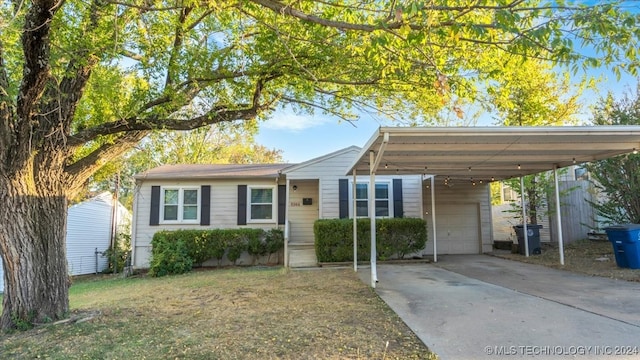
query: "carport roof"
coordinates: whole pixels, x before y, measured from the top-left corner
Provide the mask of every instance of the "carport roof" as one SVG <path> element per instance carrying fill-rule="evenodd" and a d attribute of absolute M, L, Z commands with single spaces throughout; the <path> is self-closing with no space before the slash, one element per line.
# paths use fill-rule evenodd
<path fill-rule="evenodd" d="M 351 175 L 355 169 L 358 175 L 369 174 L 370 151 L 375 153 L 375 173 L 379 175 L 408 174 L 427 174 L 458 179 L 492 181 L 518 177 L 572 165 L 576 163 L 590 162 L 632 152 L 636 149 L 640 149 L 640 126 L 590 126 L 583 127 L 382 127 L 377 130 L 348 170 L 347 175 Z"/>

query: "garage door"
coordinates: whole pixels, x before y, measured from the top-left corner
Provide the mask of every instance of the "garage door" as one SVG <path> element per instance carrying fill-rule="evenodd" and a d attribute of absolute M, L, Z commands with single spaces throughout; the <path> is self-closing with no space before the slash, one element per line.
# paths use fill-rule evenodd
<path fill-rule="evenodd" d="M 436 220 L 437 248 L 438 254 L 476 254 L 480 253 L 480 243 L 479 208 L 478 204 L 470 203 L 468 204 L 438 204 L 436 208 Z M 432 254 L 432 245 L 427 247 Z"/>

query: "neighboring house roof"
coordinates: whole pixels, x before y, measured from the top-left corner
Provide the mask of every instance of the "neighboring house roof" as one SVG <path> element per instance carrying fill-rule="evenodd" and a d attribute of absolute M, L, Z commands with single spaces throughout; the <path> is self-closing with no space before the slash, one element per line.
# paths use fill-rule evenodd
<path fill-rule="evenodd" d="M 164 165 L 135 175 L 136 180 L 162 180 L 183 179 L 242 178 L 254 177 L 269 178 L 277 178 L 282 170 L 294 164 L 191 164 L 189 165 L 184 164 L 180 165 Z"/>
<path fill-rule="evenodd" d="M 291 172 L 301 169 L 306 167 L 320 162 L 325 161 L 334 157 L 342 155 L 349 152 L 355 152 L 356 154 L 361 151 L 361 148 L 357 146 L 351 146 L 319 157 L 317 157 L 298 164 L 293 164 L 282 171 L 284 174 Z"/>

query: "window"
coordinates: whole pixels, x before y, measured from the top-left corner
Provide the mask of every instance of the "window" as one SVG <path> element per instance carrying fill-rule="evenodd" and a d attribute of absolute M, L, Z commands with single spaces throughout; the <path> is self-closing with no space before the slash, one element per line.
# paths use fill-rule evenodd
<path fill-rule="evenodd" d="M 161 217 L 163 223 L 199 222 L 199 188 L 163 188 L 161 203 Z"/>
<path fill-rule="evenodd" d="M 256 222 L 266 222 L 274 219 L 274 206 L 273 195 L 274 187 L 251 187 L 248 192 L 249 198 L 249 220 Z"/>
<path fill-rule="evenodd" d="M 376 217 L 391 217 L 390 204 L 390 190 L 389 192 L 390 184 L 388 183 L 375 183 L 375 211 Z M 356 183 L 356 217 L 368 217 L 368 191 L 369 183 Z"/>

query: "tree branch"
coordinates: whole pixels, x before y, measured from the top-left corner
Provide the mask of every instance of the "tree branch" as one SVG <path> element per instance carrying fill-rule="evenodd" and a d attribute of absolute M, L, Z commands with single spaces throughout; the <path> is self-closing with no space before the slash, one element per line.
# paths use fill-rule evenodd
<path fill-rule="evenodd" d="M 42 95 L 50 74 L 49 56 L 50 52 L 49 36 L 50 32 L 50 23 L 57 8 L 54 6 L 61 5 L 53 0 L 34 0 L 26 15 L 21 39 L 25 62 L 23 66 L 23 75 L 19 90 L 17 101 L 17 115 L 21 119 L 22 127 L 19 131 L 23 137 L 28 136 L 31 125 L 30 119 L 34 108 L 38 100 Z"/>
<path fill-rule="evenodd" d="M 86 156 L 75 162 L 66 166 L 65 171 L 68 176 L 67 182 L 71 197 L 78 192 L 92 175 L 106 163 L 122 155 L 146 136 L 150 132 L 146 131 L 132 131 L 124 134 L 113 141 L 104 144 Z"/>
<path fill-rule="evenodd" d="M 134 117 L 101 124 L 84 130 L 70 136 L 68 142 L 69 146 L 79 146 L 100 136 L 108 135 L 131 131 L 157 130 L 190 130 L 207 125 L 224 122 L 229 122 L 237 120 L 248 120 L 253 119 L 257 116 L 259 112 L 271 106 L 271 101 L 264 104 L 260 103 L 262 92 L 266 83 L 280 76 L 281 75 L 273 75 L 257 80 L 252 97 L 252 104 L 239 104 L 232 108 L 225 106 L 218 106 L 214 107 L 202 115 L 189 118 L 149 118 L 145 119 Z"/>
<path fill-rule="evenodd" d="M 175 29 L 174 40 L 167 68 L 167 74 L 165 84 L 165 88 L 169 87 L 173 84 L 175 76 L 175 63 L 177 59 L 181 49 L 184 37 L 184 33 L 185 29 L 183 29 L 187 19 L 193 8 L 189 7 L 185 8 L 181 9 L 177 25 Z"/>

